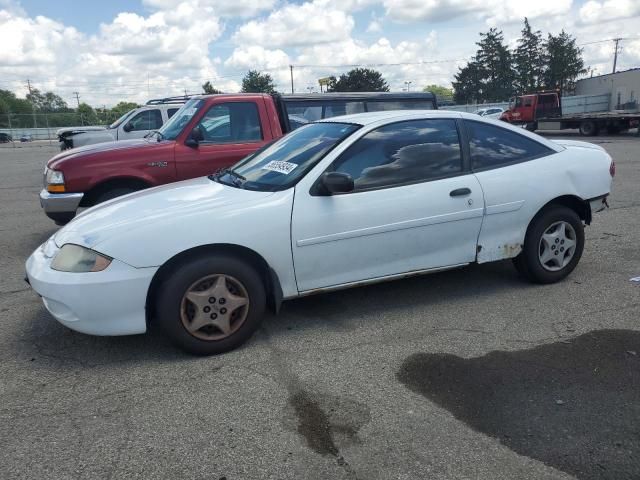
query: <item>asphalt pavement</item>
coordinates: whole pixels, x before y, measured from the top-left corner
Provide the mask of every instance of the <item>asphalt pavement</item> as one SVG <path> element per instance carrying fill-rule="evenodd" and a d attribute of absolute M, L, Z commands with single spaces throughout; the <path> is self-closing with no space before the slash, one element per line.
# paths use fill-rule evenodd
<path fill-rule="evenodd" d="M 311 479 L 640 479 L 640 284 L 629 280 L 640 275 L 640 138 L 632 135 L 593 138 L 613 156 L 618 168 L 609 210 L 596 215 L 586 231 L 586 250 L 575 272 L 564 282 L 543 287 L 521 281 L 508 261 L 484 265 L 286 302 L 280 315 L 268 317 L 255 337 L 239 350 L 218 357 L 194 358 L 175 350 L 159 333 L 115 338 L 85 336 L 62 327 L 45 310 L 36 294 L 24 283 L 24 260 L 58 228 L 42 214 L 38 201 L 45 161 L 56 152 L 58 147 L 38 144 L 0 150 L 0 475 L 0 479 L 68 478 Z"/>

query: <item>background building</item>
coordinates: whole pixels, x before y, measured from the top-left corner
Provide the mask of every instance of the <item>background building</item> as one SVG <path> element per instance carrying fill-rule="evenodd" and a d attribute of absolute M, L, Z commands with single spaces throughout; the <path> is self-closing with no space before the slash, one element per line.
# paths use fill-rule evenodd
<path fill-rule="evenodd" d="M 576 82 L 576 95 L 600 95 L 611 94 L 609 110 L 638 110 L 638 95 L 640 95 L 640 68 L 635 68 L 629 70 L 582 79 Z"/>

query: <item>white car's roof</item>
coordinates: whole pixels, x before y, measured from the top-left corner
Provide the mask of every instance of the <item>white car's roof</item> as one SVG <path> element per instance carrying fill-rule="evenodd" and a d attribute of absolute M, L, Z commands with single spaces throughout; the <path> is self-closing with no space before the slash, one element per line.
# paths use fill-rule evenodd
<path fill-rule="evenodd" d="M 541 143 L 556 151 L 560 151 L 564 149 L 562 146 L 527 130 L 502 121 L 473 113 L 445 110 L 393 110 L 391 111 L 369 112 L 332 117 L 320 120 L 317 122 L 338 122 L 351 123 L 364 126 L 375 124 L 372 128 L 396 121 L 426 118 L 462 118 L 478 122 L 488 123 L 512 131 Z"/>
<path fill-rule="evenodd" d="M 363 126 L 377 122 L 391 119 L 408 118 L 441 118 L 462 117 L 461 112 L 442 110 L 393 110 L 389 111 L 384 111 L 360 113 L 328 118 L 318 121 L 321 122 L 341 122 L 358 124 Z"/>

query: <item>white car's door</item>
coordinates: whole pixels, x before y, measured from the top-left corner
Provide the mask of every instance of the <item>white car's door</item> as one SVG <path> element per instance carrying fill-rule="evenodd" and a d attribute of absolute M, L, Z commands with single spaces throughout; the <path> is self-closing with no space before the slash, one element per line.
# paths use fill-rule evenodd
<path fill-rule="evenodd" d="M 292 217 L 292 249 L 298 289 L 304 291 L 362 281 L 409 272 L 468 263 L 475 260 L 477 239 L 482 221 L 484 207 L 482 190 L 476 177 L 464 169 L 456 119 L 420 119 L 389 124 L 366 133 L 339 156 L 327 170 L 351 174 L 355 183 L 355 191 L 346 194 L 326 195 L 304 181 L 296 187 Z"/>
<path fill-rule="evenodd" d="M 480 121 L 474 121 L 466 119 L 465 124 L 469 140 L 471 168 L 482 186 L 486 208 L 485 216 L 478 242 L 479 248 L 477 259 L 479 263 L 513 257 L 518 254 L 522 246 L 529 221 L 544 204 L 553 197 L 554 188 L 559 179 L 563 181 L 562 166 L 553 155 L 557 153 L 557 148 L 540 137 L 534 136 Z"/>
<path fill-rule="evenodd" d="M 118 127 L 118 140 L 142 138 L 151 131 L 159 129 L 163 124 L 162 114 L 159 109 L 148 109 L 137 113 L 129 120 L 125 122 Z"/>

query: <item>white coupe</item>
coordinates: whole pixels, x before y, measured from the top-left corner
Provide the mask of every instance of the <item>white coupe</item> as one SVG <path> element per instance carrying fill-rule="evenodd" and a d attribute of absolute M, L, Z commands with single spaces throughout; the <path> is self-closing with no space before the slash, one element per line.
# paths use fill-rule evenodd
<path fill-rule="evenodd" d="M 575 268 L 584 249 L 584 224 L 591 223 L 592 213 L 605 208 L 616 166 L 600 146 L 574 141 L 551 141 L 507 124 L 464 113 L 443 111 L 393 111 L 350 115 L 305 125 L 222 173 L 130 194 L 86 210 L 37 249 L 26 262 L 28 281 L 54 317 L 72 330 L 98 335 L 143 334 L 150 322 L 157 322 L 176 345 L 195 354 L 227 352 L 245 342 L 258 327 L 267 306 L 277 312 L 283 300 L 385 280 L 511 258 L 520 274 L 534 283 L 559 282 Z"/>

